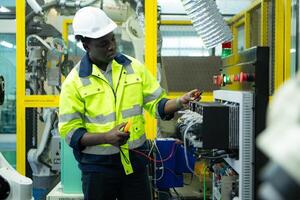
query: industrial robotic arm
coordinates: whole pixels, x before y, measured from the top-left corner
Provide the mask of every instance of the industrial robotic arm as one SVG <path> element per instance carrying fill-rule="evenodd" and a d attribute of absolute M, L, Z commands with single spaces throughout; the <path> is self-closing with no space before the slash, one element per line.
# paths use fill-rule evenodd
<path fill-rule="evenodd" d="M 42 191 L 42 194 L 46 195 L 53 186 L 59 181 L 60 173 L 60 137 L 58 133 L 58 117 L 56 108 L 48 108 L 43 110 L 43 116 L 41 120 L 44 121 L 44 127 L 43 132 L 41 136 L 41 140 L 37 146 L 37 148 L 32 148 L 28 151 L 27 158 L 29 163 L 32 170 L 32 175 L 34 192 L 36 190 Z"/>
<path fill-rule="evenodd" d="M 26 89 L 27 94 L 40 94 L 44 95 L 50 92 L 46 92 L 44 83 L 47 81 L 48 85 L 60 91 L 61 79 L 61 75 L 66 75 L 66 71 L 70 71 L 73 66 L 70 65 L 68 58 L 67 48 L 64 42 L 61 38 L 50 38 L 44 39 L 38 35 L 32 34 L 27 37 L 26 42 L 27 57 L 26 60 L 27 63 L 26 68 Z M 52 93 L 55 93 L 53 88 Z"/>
<path fill-rule="evenodd" d="M 41 141 L 36 149 L 30 149 L 28 153 L 28 160 L 33 172 L 33 176 L 45 176 L 49 177 L 49 176 L 58 174 L 60 170 L 60 139 L 57 128 L 58 119 L 57 116 L 57 109 L 49 108 L 51 109 L 44 109 L 44 114 L 43 119 L 45 122 L 45 126 Z"/>
<path fill-rule="evenodd" d="M 1 153 L 0 154 L 0 199 L 3 200 L 14 200 L 18 199 L 27 200 L 33 200 L 32 195 L 32 181 L 31 179 L 21 175 L 9 164 Z"/>

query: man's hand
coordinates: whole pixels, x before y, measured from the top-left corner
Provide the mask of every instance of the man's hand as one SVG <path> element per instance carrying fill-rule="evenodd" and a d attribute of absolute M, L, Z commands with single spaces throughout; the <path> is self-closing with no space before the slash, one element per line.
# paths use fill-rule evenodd
<path fill-rule="evenodd" d="M 191 91 L 186 93 L 182 96 L 175 99 L 172 99 L 168 100 L 166 104 L 165 103 L 164 112 L 167 114 L 172 114 L 181 109 L 182 109 L 183 106 L 187 104 L 191 101 L 199 101 L 201 98 L 201 94 L 203 93 L 199 91 L 201 90 L 195 89 Z"/>
<path fill-rule="evenodd" d="M 182 96 L 179 99 L 179 100 L 182 105 L 186 105 L 187 104 L 191 101 L 198 101 L 202 98 L 201 97 L 202 92 L 199 91 L 201 90 L 195 89 L 191 91 L 186 93 Z"/>
<path fill-rule="evenodd" d="M 125 123 L 120 123 L 122 124 L 118 125 L 110 131 L 105 135 L 105 143 L 114 145 L 115 146 L 120 146 L 126 143 L 129 138 L 129 134 L 121 131 L 124 127 L 127 124 Z"/>

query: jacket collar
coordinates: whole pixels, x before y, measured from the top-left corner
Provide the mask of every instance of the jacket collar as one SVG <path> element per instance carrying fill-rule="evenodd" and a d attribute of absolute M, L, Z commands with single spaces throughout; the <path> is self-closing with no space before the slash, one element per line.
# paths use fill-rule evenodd
<path fill-rule="evenodd" d="M 88 53 L 86 53 L 83 57 L 80 62 L 79 77 L 86 77 L 92 74 L 92 63 L 89 58 Z M 130 65 L 132 61 L 124 55 L 118 52 L 114 58 L 114 59 L 117 63 L 123 66 L 125 66 Z"/>

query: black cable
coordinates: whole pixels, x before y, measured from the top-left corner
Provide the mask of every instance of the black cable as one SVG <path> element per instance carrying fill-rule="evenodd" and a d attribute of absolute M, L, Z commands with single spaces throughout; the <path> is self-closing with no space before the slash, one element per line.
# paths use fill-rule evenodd
<path fill-rule="evenodd" d="M 61 90 L 60 86 L 56 86 L 56 88 L 60 94 Z"/>
<path fill-rule="evenodd" d="M 172 188 L 175 193 L 177 196 L 179 200 L 183 199 L 182 198 L 181 196 L 174 187 Z"/>
<path fill-rule="evenodd" d="M 215 159 L 226 158 L 230 157 L 229 154 L 223 154 L 225 155 L 213 156 L 202 156 L 199 158 L 208 159 Z"/>
<path fill-rule="evenodd" d="M 177 174 L 171 169 L 167 167 L 163 167 L 168 170 L 169 170 L 169 173 L 170 171 L 172 175 L 177 179 L 179 179 Z"/>
<path fill-rule="evenodd" d="M 157 193 L 158 197 L 157 199 L 161 199 L 159 193 L 166 194 L 168 197 L 168 199 L 172 199 L 172 195 L 171 195 L 170 191 L 162 191 L 156 188 L 154 188 L 154 191 Z"/>

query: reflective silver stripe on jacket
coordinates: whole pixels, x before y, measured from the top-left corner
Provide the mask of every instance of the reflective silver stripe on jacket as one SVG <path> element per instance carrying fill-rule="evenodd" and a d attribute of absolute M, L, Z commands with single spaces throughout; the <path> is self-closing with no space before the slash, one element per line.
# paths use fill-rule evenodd
<path fill-rule="evenodd" d="M 133 141 L 129 141 L 128 143 L 129 149 L 134 149 L 141 146 L 146 140 L 146 136 L 144 133 L 140 138 Z"/>
<path fill-rule="evenodd" d="M 87 146 L 82 152 L 87 154 L 102 155 L 108 155 L 115 154 L 119 152 L 119 148 L 118 148 L 114 146 L 106 146 L 108 147 L 102 146 Z"/>
<path fill-rule="evenodd" d="M 84 115 L 78 112 L 74 112 L 76 113 L 68 114 L 60 114 L 59 116 L 59 120 L 60 124 L 62 122 L 68 122 L 72 120 L 79 119 L 81 120 L 82 119 L 82 115 Z"/>
<path fill-rule="evenodd" d="M 127 109 L 122 111 L 122 116 L 123 118 L 127 118 L 139 115 L 143 114 L 142 113 L 142 107 L 139 105 L 134 105 L 133 108 Z"/>
<path fill-rule="evenodd" d="M 74 129 L 72 130 L 66 135 L 65 140 L 68 145 L 70 145 L 71 139 L 73 135 L 77 129 Z"/>
<path fill-rule="evenodd" d="M 104 115 L 102 114 L 95 117 L 85 116 L 85 122 L 88 123 L 103 124 L 111 122 L 116 121 L 116 113 L 114 112 L 111 113 L 107 115 Z"/>
<path fill-rule="evenodd" d="M 83 86 L 86 86 L 91 84 L 91 80 L 90 82 L 89 78 L 80 78 L 81 81 Z"/>
<path fill-rule="evenodd" d="M 125 68 L 127 72 L 127 74 L 133 74 L 134 72 L 133 68 L 132 68 L 131 64 L 126 66 L 125 67 Z"/>
<path fill-rule="evenodd" d="M 144 104 L 145 104 L 158 98 L 159 98 L 163 91 L 163 90 L 160 86 L 158 89 L 153 92 L 153 93 L 149 95 L 144 98 Z"/>
<path fill-rule="evenodd" d="M 83 78 L 79 77 L 83 86 L 86 86 L 92 83 L 91 82 L 89 79 L 90 78 Z M 79 74 L 80 68 L 80 61 L 75 67 L 76 70 Z"/>
<path fill-rule="evenodd" d="M 91 147 L 86 147 L 82 152 L 84 153 L 96 155 L 108 155 L 115 154 L 119 152 L 119 148 L 114 146 L 89 146 Z M 129 141 L 128 143 L 129 149 L 133 149 L 138 147 L 142 145 L 146 140 L 146 137 L 147 136 L 143 135 L 138 139 L 133 141 Z"/>

